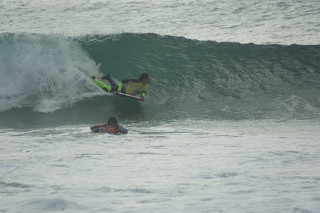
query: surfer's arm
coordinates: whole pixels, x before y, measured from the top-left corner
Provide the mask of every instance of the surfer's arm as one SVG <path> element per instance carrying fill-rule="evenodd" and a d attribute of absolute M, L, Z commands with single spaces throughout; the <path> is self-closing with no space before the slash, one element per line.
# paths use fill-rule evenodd
<path fill-rule="evenodd" d="M 140 99 L 142 101 L 144 101 L 144 99 L 147 93 L 147 91 L 143 91 L 141 94 Z"/>
<path fill-rule="evenodd" d="M 95 133 L 99 132 L 99 128 L 104 127 L 105 127 L 106 124 L 100 124 L 90 127 L 91 131 Z"/>
<path fill-rule="evenodd" d="M 141 95 L 140 99 L 143 100 L 144 100 L 144 99 L 147 94 L 148 87 L 149 87 L 147 83 L 146 85 L 144 85 L 143 89 L 142 87 Z"/>
<path fill-rule="evenodd" d="M 120 124 L 119 128 L 119 132 L 123 134 L 127 134 L 128 132 L 128 130 L 122 126 Z"/>
<path fill-rule="evenodd" d="M 141 97 L 142 95 L 143 99 L 147 94 L 147 92 L 149 87 L 148 83 L 147 85 L 146 83 L 142 89 Z"/>
<path fill-rule="evenodd" d="M 92 133 L 98 133 L 99 132 L 99 128 L 98 128 L 94 126 L 92 126 L 91 128 L 90 126 L 91 132 Z"/>
<path fill-rule="evenodd" d="M 147 91 L 143 90 L 145 91 L 142 91 L 141 96 L 142 97 L 144 98 L 147 94 Z"/>

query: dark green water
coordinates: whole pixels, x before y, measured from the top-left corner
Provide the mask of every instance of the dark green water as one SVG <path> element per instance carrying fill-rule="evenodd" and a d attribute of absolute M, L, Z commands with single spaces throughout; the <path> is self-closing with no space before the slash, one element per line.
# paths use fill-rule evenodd
<path fill-rule="evenodd" d="M 84 37 L 56 39 L 56 36 L 34 35 L 42 38 L 39 45 L 39 39 L 30 41 L 30 35 L 23 35 L 21 39 L 12 38 L 18 35 L 7 34 L 2 36 L 0 45 L 6 48 L 17 47 L 16 43 L 23 44 L 25 48 L 36 44 L 41 47 L 43 52 L 55 49 L 60 52 L 66 49 L 72 53 L 81 54 L 100 66 L 99 70 L 100 74 L 110 73 L 117 81 L 123 78 L 137 78 L 141 72 L 148 72 L 151 76 L 151 81 L 147 98 L 143 103 L 112 96 L 95 96 L 91 85 L 84 84 L 84 90 L 79 92 L 93 92 L 92 97 L 82 98 L 70 104 L 61 103 L 61 108 L 47 112 L 38 112 L 32 103 L 22 104 L 27 100 L 22 100 L 18 103 L 12 103 L 13 107 L 2 111 L 0 115 L 0 126 L 58 125 L 78 123 L 102 122 L 110 115 L 115 113 L 119 118 L 131 121 L 143 120 L 154 121 L 165 121 L 189 118 L 193 119 L 226 120 L 257 119 L 308 119 L 319 118 L 320 100 L 320 46 L 292 45 L 288 46 L 276 45 L 260 45 L 191 40 L 182 37 L 162 36 L 154 34 L 89 35 Z M 40 99 L 50 93 L 52 99 L 56 98 L 54 91 L 60 91 L 59 85 L 52 84 L 47 90 L 42 90 L 37 94 L 36 99 Z M 16 72 L 6 60 L 14 60 L 8 56 L 2 58 L 3 76 L 10 79 L 10 72 Z M 0 93 L 0 102 L 11 101 L 8 91 Z M 45 57 L 46 63 L 56 63 L 56 57 Z M 40 75 L 36 72 L 28 75 L 24 80 L 35 79 L 34 75 Z M 54 46 L 61 43 L 61 39 L 66 45 L 61 48 Z M 95 70 L 85 75 L 98 74 Z M 71 59 L 61 62 L 65 64 L 70 63 Z M 60 77 L 66 74 L 59 70 Z M 63 88 L 65 93 L 70 93 L 67 89 Z M 67 73 L 70 67 L 64 67 Z M 51 79 L 49 74 L 45 79 Z"/>

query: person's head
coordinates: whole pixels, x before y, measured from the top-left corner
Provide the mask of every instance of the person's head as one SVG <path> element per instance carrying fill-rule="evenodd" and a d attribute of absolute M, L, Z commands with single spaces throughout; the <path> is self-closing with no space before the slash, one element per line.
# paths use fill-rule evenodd
<path fill-rule="evenodd" d="M 145 72 L 144 72 L 140 74 L 138 81 L 143 83 L 144 84 L 148 84 L 149 83 L 151 79 L 149 74 Z"/>
<path fill-rule="evenodd" d="M 112 125 L 112 126 L 116 125 L 117 126 L 118 125 L 118 121 L 116 116 L 110 116 L 107 123 L 108 126 Z"/>

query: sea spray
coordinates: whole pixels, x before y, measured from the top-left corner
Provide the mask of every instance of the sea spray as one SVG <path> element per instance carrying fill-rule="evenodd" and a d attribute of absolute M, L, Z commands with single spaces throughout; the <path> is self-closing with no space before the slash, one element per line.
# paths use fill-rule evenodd
<path fill-rule="evenodd" d="M 4 111 L 13 108 L 29 107 L 36 111 L 43 112 L 51 112 L 68 106 L 78 100 L 96 91 L 87 77 L 90 73 L 94 73 L 100 68 L 81 48 L 80 44 L 74 41 L 59 35 L 51 35 L 47 36 L 32 34 L 1 34 L 0 37 L 0 88 L 0 111 Z"/>

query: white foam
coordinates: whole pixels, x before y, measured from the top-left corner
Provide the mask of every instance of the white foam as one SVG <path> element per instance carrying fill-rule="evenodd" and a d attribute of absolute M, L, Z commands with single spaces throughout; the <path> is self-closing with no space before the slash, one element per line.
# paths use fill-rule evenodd
<path fill-rule="evenodd" d="M 31 107 L 33 110 L 43 112 L 51 112 L 60 109 L 86 97 L 84 94 L 97 92 L 96 88 L 88 76 L 96 74 L 100 67 L 82 49 L 79 43 L 76 42 L 59 35 L 52 35 L 48 36 L 40 35 L 20 34 L 18 35 L 2 35 L 2 42 L 0 50 L 0 111 L 4 111 L 12 108 Z"/>

